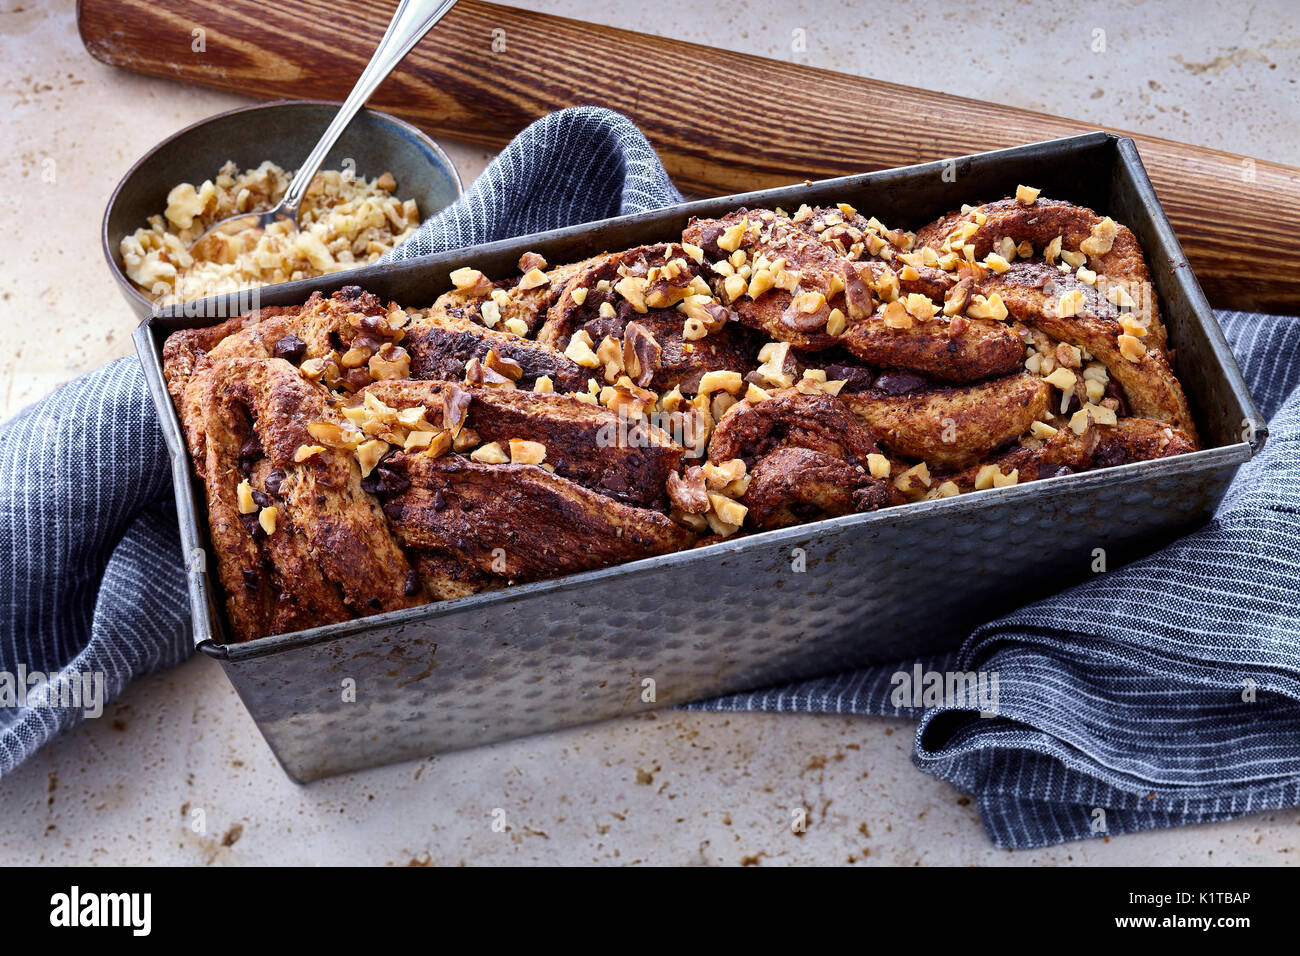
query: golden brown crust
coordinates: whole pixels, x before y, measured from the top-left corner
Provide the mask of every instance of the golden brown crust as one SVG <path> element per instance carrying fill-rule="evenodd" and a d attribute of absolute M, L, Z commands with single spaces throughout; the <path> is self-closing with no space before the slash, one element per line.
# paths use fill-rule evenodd
<path fill-rule="evenodd" d="M 168 336 L 163 346 L 164 378 L 174 402 L 180 402 L 186 386 L 193 375 L 198 364 L 211 349 L 228 337 L 249 326 L 271 318 L 297 315 L 304 307 L 299 305 L 287 307 L 267 307 L 227 319 L 219 324 L 203 328 L 179 330 Z"/>
<path fill-rule="evenodd" d="M 544 272 L 545 282 L 536 285 L 514 280 L 491 282 L 491 292 L 455 289 L 443 294 L 435 301 L 431 311 L 508 332 L 513 320 L 522 323 L 524 335 L 531 335 L 538 331 L 549 311 L 573 278 L 582 269 L 583 263 L 561 265 Z M 490 301 L 496 307 L 490 322 L 484 316 L 483 305 Z"/>
<path fill-rule="evenodd" d="M 1122 355 L 1119 338 L 1123 331 L 1119 322 L 1120 312 L 1093 287 L 1038 260 L 1015 262 L 1004 274 L 988 276 L 980 285 L 985 294 L 998 293 L 1012 317 L 1039 328 L 1053 338 L 1085 350 L 1104 363 L 1111 377 L 1119 383 L 1135 415 L 1171 423 L 1196 440 L 1196 429 L 1184 392 L 1163 353 L 1149 348 L 1133 360 Z M 1062 314 L 1061 295 L 1074 293 L 1079 297 L 1078 314 Z"/>
<path fill-rule="evenodd" d="M 456 457 L 435 458 L 397 453 L 386 466 L 410 483 L 403 491 L 386 497 L 385 509 L 394 530 L 407 548 L 452 555 L 482 572 L 510 582 L 532 581 L 682 549 L 693 543 L 694 535 L 658 512 L 613 501 L 535 465 L 486 465 Z"/>
<path fill-rule="evenodd" d="M 807 391 L 791 388 L 777 391 L 756 404 L 745 401 L 734 406 L 716 427 L 709 448 L 709 459 L 716 464 L 739 458 L 750 464 L 777 447 L 798 447 L 821 452 L 852 465 L 866 464 L 867 456 L 879 451 L 871 435 L 863 429 L 842 401 L 821 391 Z"/>
<path fill-rule="evenodd" d="M 207 497 L 212 541 L 234 640 L 245 640 L 688 548 L 735 534 L 1196 450 L 1195 430 L 1151 299 L 1122 292 L 1150 280 L 1132 233 L 1085 209 L 1041 199 L 1006 200 L 945 217 L 914 235 L 887 228 L 847 206 L 735 212 L 715 220 L 692 221 L 677 240 L 549 267 L 534 253 L 519 260 L 520 277 L 493 281 L 469 267 L 451 273 L 455 286 L 423 314 L 384 304 L 356 287 L 170 336 L 164 347 L 164 373 Z"/>
<path fill-rule="evenodd" d="M 285 360 L 233 357 L 216 363 L 189 385 L 202 396 L 186 407 L 186 424 L 196 456 L 196 471 L 206 487 L 210 531 L 234 635 L 238 640 L 328 623 L 339 619 L 409 606 L 415 602 L 402 591 L 410 565 L 389 534 L 377 503 L 360 489 L 360 474 L 353 456 L 327 449 L 305 462 L 294 461 L 297 448 L 314 443 L 308 425 L 333 418 L 328 390 L 307 380 Z M 241 514 L 239 486 L 246 479 L 265 503 L 252 514 Z M 258 521 L 267 509 L 275 509 L 274 531 L 267 531 Z M 267 484 L 273 471 L 280 477 Z"/>
<path fill-rule="evenodd" d="M 746 492 L 740 500 L 749 508 L 748 521 L 758 530 L 780 528 L 808 521 L 873 510 L 903 501 L 901 494 L 887 481 L 872 478 L 863 466 L 850 464 L 832 455 L 796 446 L 782 446 L 759 458 L 750 472 L 751 478 Z"/>
<path fill-rule="evenodd" d="M 537 441 L 546 447 L 546 461 L 561 475 L 615 499 L 652 507 L 662 504 L 668 475 L 675 472 L 685 450 L 660 428 L 644 422 L 621 420 L 616 413 L 565 395 L 469 387 L 468 419 L 483 442 L 507 443 L 510 439 Z M 426 418 L 435 425 L 443 425 L 442 412 L 445 394 L 459 386 L 441 382 L 391 381 L 372 384 L 364 391 L 395 408 L 427 407 Z"/>
<path fill-rule="evenodd" d="M 522 370 L 520 385 L 531 388 L 541 376 L 549 377 L 558 392 L 585 391 L 592 372 L 581 368 L 562 353 L 542 343 L 507 332 L 487 328 L 467 317 L 435 309 L 408 327 L 404 344 L 411 357 L 411 373 L 414 378 L 459 381 L 465 380 L 467 366 L 472 359 L 485 360 L 489 350 L 518 363 Z"/>
<path fill-rule="evenodd" d="M 875 390 L 842 393 L 840 397 L 887 452 L 901 458 L 924 461 L 941 469 L 960 469 L 987 457 L 990 453 L 1025 434 L 1035 420 L 1042 418 L 1052 398 L 1052 389 L 1040 376 L 1023 373 L 963 387 L 953 388 L 925 388 L 899 396 Z"/>
<path fill-rule="evenodd" d="M 736 297 L 727 294 L 728 275 L 715 273 L 711 280 L 715 293 L 737 313 L 742 323 L 803 351 L 820 351 L 836 345 L 836 337 L 825 330 L 830 314 L 836 309 L 849 319 L 868 313 L 873 305 L 872 295 L 853 263 L 787 219 L 768 210 L 738 211 L 716 220 L 693 220 L 683 233 L 683 241 L 702 248 L 706 263 L 727 261 L 739 250 L 752 271 L 744 293 Z M 752 283 L 752 272 L 761 271 L 758 264 L 767 262 L 775 284 L 760 292 Z M 805 310 L 798 300 L 806 294 L 820 297 L 820 303 Z M 732 246 L 728 233 L 736 229 L 735 249 L 729 250 L 719 245 Z M 790 276 L 787 286 L 782 285 L 782 276 Z"/>
<path fill-rule="evenodd" d="M 975 260 L 983 260 L 1005 236 L 1016 243 L 1030 242 L 1039 254 L 1059 236 L 1063 250 L 1078 251 L 1103 218 L 1089 208 L 1040 197 L 1030 205 L 1011 198 L 975 207 L 964 213 L 954 211 L 917 231 L 916 245 L 937 248 L 962 225 L 968 223 L 975 227 L 974 234 L 963 241 L 973 244 Z M 1137 240 L 1127 227 L 1116 223 L 1116 232 L 1110 250 L 1099 255 L 1088 257 L 1088 266 L 1100 275 L 1129 288 L 1150 331 L 1153 344 L 1162 351 L 1165 347 L 1166 332 L 1154 306 L 1149 269 Z M 977 217 L 984 217 L 981 225 Z"/>
<path fill-rule="evenodd" d="M 1165 423 L 1142 418 L 1124 418 L 1114 426 L 1092 427 L 1080 435 L 1065 427 L 1045 441 L 1026 444 L 991 459 L 986 464 L 996 465 L 1004 474 L 1017 469 L 1020 483 L 1100 468 L 1168 457 L 1196 450 L 1196 444 L 1186 433 Z M 976 465 L 951 476 L 951 480 L 964 491 L 974 489 L 982 465 Z"/>
<path fill-rule="evenodd" d="M 913 369 L 944 382 L 967 383 L 1010 373 L 1022 363 L 1024 344 L 1010 327 L 990 322 L 963 320 L 956 327 L 953 321 L 941 315 L 925 318 L 913 318 L 907 327 L 892 327 L 883 312 L 877 312 L 848 326 L 841 340 L 844 347 L 855 356 L 870 364 Z"/>

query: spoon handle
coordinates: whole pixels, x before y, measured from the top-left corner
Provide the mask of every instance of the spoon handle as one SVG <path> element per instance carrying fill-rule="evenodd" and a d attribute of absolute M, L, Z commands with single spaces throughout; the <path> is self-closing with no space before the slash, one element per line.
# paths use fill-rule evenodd
<path fill-rule="evenodd" d="M 311 152 L 299 167 L 280 204 L 283 212 L 296 220 L 298 209 L 312 180 L 340 135 L 380 84 L 425 34 L 453 7 L 456 0 L 401 0 L 384 35 L 363 72 L 337 114 Z"/>

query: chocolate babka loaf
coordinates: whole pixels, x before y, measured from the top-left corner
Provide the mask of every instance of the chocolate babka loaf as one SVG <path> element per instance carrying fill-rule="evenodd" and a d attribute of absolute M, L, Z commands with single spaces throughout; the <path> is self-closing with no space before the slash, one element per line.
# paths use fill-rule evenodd
<path fill-rule="evenodd" d="M 291 308 L 267 308 L 210 328 L 176 332 L 165 342 L 165 372 L 206 497 L 209 525 L 233 640 L 246 640 L 632 560 L 798 523 L 1193 451 L 1198 442 L 1141 251 L 1130 230 L 1106 217 L 1022 187 L 1015 197 L 954 212 L 912 233 L 892 229 L 850 207 L 737 210 L 717 220 L 696 220 L 664 242 L 552 267 L 534 252 L 521 257 L 517 276 L 490 278 L 469 264 L 450 274 L 454 288 L 425 309 L 385 303 L 355 285 Z"/>

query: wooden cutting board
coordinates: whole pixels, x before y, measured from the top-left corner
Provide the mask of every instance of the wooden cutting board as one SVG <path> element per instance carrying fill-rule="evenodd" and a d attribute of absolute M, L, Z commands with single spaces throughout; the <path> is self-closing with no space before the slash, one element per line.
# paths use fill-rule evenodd
<path fill-rule="evenodd" d="M 534 119 L 554 110 L 580 104 L 606 105 L 629 116 L 646 132 L 679 188 L 701 194 L 721 194 L 956 156 L 1096 129 L 1089 124 L 874 80 L 470 0 L 462 0 L 414 50 L 370 101 L 373 107 L 404 117 L 428 132 L 499 148 Z M 134 71 L 260 97 L 343 99 L 369 58 L 395 6 L 387 0 L 168 0 L 78 0 L 78 23 L 87 51 L 101 61 Z M 1206 293 L 1216 306 L 1284 312 L 1300 312 L 1300 169 L 1147 136 L 1134 136 L 1153 183 Z"/>

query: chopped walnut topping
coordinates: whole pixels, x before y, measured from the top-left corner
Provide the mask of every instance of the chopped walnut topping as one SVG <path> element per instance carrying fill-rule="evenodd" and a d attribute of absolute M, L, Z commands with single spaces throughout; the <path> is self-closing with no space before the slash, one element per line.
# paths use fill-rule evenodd
<path fill-rule="evenodd" d="M 1068 392 L 1073 389 L 1077 380 L 1076 374 L 1068 368 L 1058 368 L 1050 374 L 1044 377 L 1046 382 L 1064 392 Z"/>
<path fill-rule="evenodd" d="M 251 514 L 258 510 L 258 507 L 254 501 L 250 484 L 248 480 L 244 479 L 237 485 L 237 506 L 240 514 Z"/>
<path fill-rule="evenodd" d="M 1080 349 L 1066 343 L 1058 343 L 1055 352 L 1056 363 L 1063 368 L 1078 369 L 1082 367 L 1082 354 Z"/>
<path fill-rule="evenodd" d="M 326 365 L 326 360 L 322 358 L 314 358 L 302 362 L 299 368 L 303 377 L 311 381 L 318 381 L 324 373 Z"/>
<path fill-rule="evenodd" d="M 621 352 L 622 365 L 631 379 L 638 385 L 643 387 L 649 385 L 660 366 L 662 348 L 649 330 L 639 323 L 633 322 L 626 325 Z"/>
<path fill-rule="evenodd" d="M 272 535 L 276 531 L 279 512 L 277 506 L 270 506 L 260 510 L 258 517 L 258 522 L 263 531 L 268 535 Z"/>
<path fill-rule="evenodd" d="M 751 299 L 756 299 L 775 286 L 775 277 L 771 269 L 756 269 L 752 274 L 748 286 L 747 293 Z"/>
<path fill-rule="evenodd" d="M 880 454 L 872 453 L 867 456 L 867 464 L 870 475 L 876 479 L 885 479 L 889 477 L 891 473 L 891 465 L 889 459 Z"/>
<path fill-rule="evenodd" d="M 353 426 L 349 425 L 346 430 L 337 424 L 326 422 L 313 422 L 308 425 L 308 432 L 320 442 L 329 447 L 351 450 L 357 446 L 361 439 L 361 433 Z"/>
<path fill-rule="evenodd" d="M 449 275 L 450 280 L 456 289 L 471 295 L 485 296 L 489 294 L 492 288 L 492 284 L 482 272 L 469 267 L 464 267 L 453 271 Z"/>
<path fill-rule="evenodd" d="M 623 347 L 613 336 L 607 335 L 596 349 L 596 356 L 604 366 L 604 373 L 605 381 L 612 384 L 622 375 L 624 370 Z"/>
<path fill-rule="evenodd" d="M 1018 484 L 1018 469 L 1012 469 L 1009 473 L 1003 474 L 999 469 L 992 477 L 993 487 L 1004 487 Z"/>
<path fill-rule="evenodd" d="M 979 319 L 990 319 L 1002 321 L 1008 318 L 1009 313 L 999 293 L 993 293 L 987 297 L 979 294 L 974 295 L 965 312 L 967 317 Z"/>
<path fill-rule="evenodd" d="M 935 304 L 925 295 L 918 293 L 909 293 L 903 301 L 904 306 L 909 314 L 922 321 L 926 321 L 932 318 L 937 310 Z"/>
<path fill-rule="evenodd" d="M 647 284 L 645 277 L 629 276 L 624 277 L 613 287 L 633 308 L 638 313 L 645 314 L 648 310 L 645 295 Z"/>
<path fill-rule="evenodd" d="M 1057 434 L 1058 429 L 1042 421 L 1034 420 L 1030 426 L 1030 433 L 1032 437 L 1039 439 L 1047 439 Z"/>
<path fill-rule="evenodd" d="M 999 467 L 993 464 L 985 464 L 978 469 L 974 482 L 974 488 L 977 490 L 985 490 L 994 487 L 995 476 L 1000 477 L 1001 473 Z"/>
<path fill-rule="evenodd" d="M 526 323 L 521 319 L 517 317 L 512 317 L 504 323 L 505 330 L 510 333 L 520 337 L 526 337 L 528 333 L 528 328 Z"/>
<path fill-rule="evenodd" d="M 729 253 L 738 249 L 742 241 L 748 225 L 748 220 L 743 218 L 742 220 L 725 229 L 721 236 L 717 240 L 718 248 Z"/>
<path fill-rule="evenodd" d="M 830 311 L 825 329 L 828 335 L 837 336 L 842 335 L 847 328 L 847 320 L 841 309 L 835 308 Z"/>
<path fill-rule="evenodd" d="M 501 313 L 499 305 L 490 299 L 483 302 L 480 308 L 480 315 L 485 326 L 489 328 L 493 328 L 497 325 L 501 318 Z"/>
<path fill-rule="evenodd" d="M 761 347 L 758 358 L 761 363 L 756 372 L 761 381 L 771 387 L 779 388 L 788 387 L 794 383 L 794 374 L 797 368 L 788 343 L 770 342 Z"/>
<path fill-rule="evenodd" d="M 742 276 L 734 274 L 726 277 L 723 284 L 723 289 L 728 302 L 733 302 L 741 296 L 745 294 L 747 290 L 747 282 Z"/>
<path fill-rule="evenodd" d="M 518 289 L 524 291 L 542 287 L 549 284 L 549 280 L 545 273 L 538 268 L 533 268 L 525 273 L 520 279 L 517 285 Z"/>
<path fill-rule="evenodd" d="M 1106 297 L 1110 303 L 1120 308 L 1133 308 L 1136 304 L 1135 300 L 1123 286 L 1119 285 L 1112 285 L 1106 291 Z"/>
<path fill-rule="evenodd" d="M 519 381 L 523 375 L 523 370 L 520 364 L 512 359 L 499 355 L 495 349 L 490 349 L 483 360 L 483 365 L 500 375 L 515 382 Z"/>
<path fill-rule="evenodd" d="M 709 511 L 710 505 L 701 466 L 691 466 L 686 469 L 684 475 L 670 473 L 667 480 L 666 489 L 669 499 L 676 508 L 685 514 L 702 515 Z"/>
<path fill-rule="evenodd" d="M 530 251 L 524 253 L 520 258 L 517 265 L 520 272 L 525 274 L 535 270 L 545 270 L 548 264 L 544 257 L 535 252 Z"/>
<path fill-rule="evenodd" d="M 908 329 L 913 327 L 913 318 L 901 301 L 895 300 L 887 304 L 882 314 L 884 322 L 888 327 L 896 329 Z"/>
<path fill-rule="evenodd" d="M 302 463 L 314 456 L 324 452 L 325 448 L 320 445 L 302 445 L 297 448 L 294 454 L 294 461 L 297 463 Z"/>
<path fill-rule="evenodd" d="M 425 447 L 424 452 L 427 456 L 435 458 L 441 457 L 451 450 L 454 440 L 452 434 L 449 430 L 443 429 L 432 433 L 431 438 Z"/>
<path fill-rule="evenodd" d="M 370 347 L 352 347 L 340 357 L 339 364 L 345 368 L 355 368 L 365 364 L 369 359 L 372 353 Z"/>
<path fill-rule="evenodd" d="M 994 253 L 989 253 L 984 260 L 984 265 L 995 273 L 1000 274 L 1005 272 L 1010 268 L 1010 264 L 1004 256 Z"/>
<path fill-rule="evenodd" d="M 1119 324 L 1123 333 L 1140 339 L 1145 337 L 1148 333 L 1148 328 L 1129 314 L 1122 314 L 1119 319 Z"/>
<path fill-rule="evenodd" d="M 564 354 L 581 367 L 592 369 L 600 367 L 601 363 L 596 354 L 592 349 L 592 341 L 589 334 L 584 329 L 580 329 L 572 336 Z"/>
<path fill-rule="evenodd" d="M 693 244 L 682 242 L 681 247 L 682 251 L 692 259 L 697 265 L 703 263 L 704 259 L 704 252 L 702 248 Z"/>
<path fill-rule="evenodd" d="M 721 494 L 714 492 L 709 492 L 708 497 L 712 512 L 723 524 L 737 528 L 743 525 L 748 509 L 743 505 Z"/>
<path fill-rule="evenodd" d="M 1118 233 L 1118 226 L 1110 217 L 1106 217 L 1092 227 L 1089 238 L 1084 240 L 1080 245 L 1080 251 L 1088 256 L 1099 256 L 1109 252 Z"/>
<path fill-rule="evenodd" d="M 1060 317 L 1071 317 L 1081 313 L 1085 305 L 1085 300 L 1082 292 L 1077 289 L 1072 289 L 1062 292 L 1057 301 L 1056 314 Z"/>
<path fill-rule="evenodd" d="M 396 421 L 405 427 L 419 429 L 427 424 L 425 417 L 428 410 L 422 405 L 417 405 L 399 410 L 396 415 Z M 345 410 L 345 414 L 350 411 L 354 410 Z"/>
<path fill-rule="evenodd" d="M 671 259 L 663 266 L 650 269 L 647 278 L 647 286 L 644 292 L 644 302 L 649 308 L 658 309 L 671 308 L 690 294 L 695 277 L 691 273 L 684 259 Z"/>
<path fill-rule="evenodd" d="M 498 442 L 492 442 L 483 445 L 473 451 L 470 455 L 471 460 L 479 463 L 490 464 L 506 464 L 511 460 Z"/>
<path fill-rule="evenodd" d="M 1109 379 L 1109 373 L 1105 366 L 1100 363 L 1092 362 L 1083 370 L 1082 377 L 1086 380 L 1096 380 L 1104 385 Z"/>
<path fill-rule="evenodd" d="M 515 464 L 542 464 L 546 458 L 546 446 L 540 442 L 517 439 L 509 439 L 510 461 Z"/>
<path fill-rule="evenodd" d="M 926 463 L 922 462 L 903 471 L 894 481 L 895 487 L 910 497 L 921 494 L 930 487 L 932 480 Z"/>
<path fill-rule="evenodd" d="M 1130 362 L 1139 363 L 1146 354 L 1147 348 L 1140 338 L 1127 334 L 1120 334 L 1117 339 L 1121 356 Z"/>
<path fill-rule="evenodd" d="M 720 491 L 746 475 L 747 470 L 745 462 L 741 459 L 733 459 L 721 464 L 707 463 L 701 467 L 703 476 L 709 489 L 715 491 Z"/>
<path fill-rule="evenodd" d="M 736 396 L 745 385 L 740 371 L 733 371 L 713 370 L 705 373 L 701 378 L 697 390 L 697 395 L 707 395 L 717 391 L 723 391 Z"/>
<path fill-rule="evenodd" d="M 386 343 L 378 352 L 369 358 L 368 367 L 371 377 L 376 380 L 406 379 L 410 377 L 410 357 L 406 350 L 391 343 Z"/>
<path fill-rule="evenodd" d="M 1016 199 L 1021 203 L 1025 205 L 1030 205 L 1034 204 L 1041 191 L 1040 189 L 1023 185 L 1018 185 L 1016 191 Z"/>
<path fill-rule="evenodd" d="M 465 373 L 465 384 L 510 390 L 516 388 L 513 380 L 488 366 L 484 361 L 475 357 L 466 362 Z"/>
<path fill-rule="evenodd" d="M 628 376 L 624 375 L 619 377 L 613 386 L 607 386 L 599 392 L 599 403 L 629 420 L 643 418 L 656 403 L 656 397 L 653 392 L 635 385 Z"/>
<path fill-rule="evenodd" d="M 1081 408 L 1070 419 L 1069 426 L 1076 435 L 1082 435 L 1088 428 L 1090 424 L 1105 425 L 1116 425 L 1118 420 L 1115 413 L 1112 409 L 1088 403 Z"/>
<path fill-rule="evenodd" d="M 388 450 L 389 446 L 387 442 L 377 439 L 370 439 L 359 445 L 354 452 L 360 467 L 362 478 L 368 477 L 376 466 L 381 458 Z"/>
<path fill-rule="evenodd" d="M 960 280 L 945 293 L 943 313 L 949 316 L 958 315 L 966 308 L 974 281 L 970 276 Z"/>
<path fill-rule="evenodd" d="M 570 294 L 571 299 L 575 304 L 580 306 L 585 304 L 589 290 L 584 287 L 580 287 L 572 290 Z"/>

